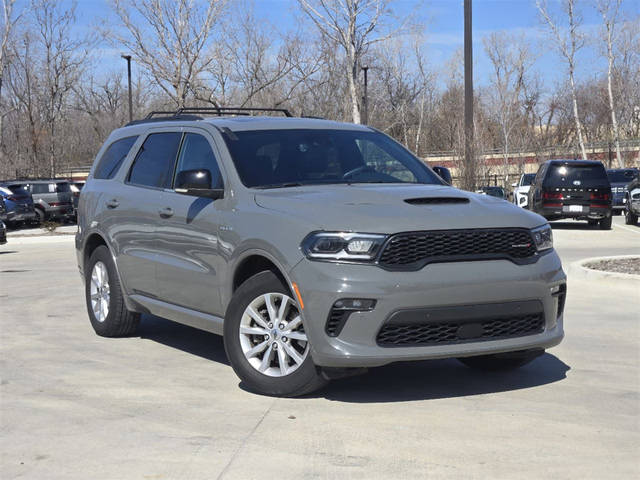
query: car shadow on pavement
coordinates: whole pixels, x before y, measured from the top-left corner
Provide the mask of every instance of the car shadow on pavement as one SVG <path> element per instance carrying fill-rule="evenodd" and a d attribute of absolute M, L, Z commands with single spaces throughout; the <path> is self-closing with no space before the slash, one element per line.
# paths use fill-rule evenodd
<path fill-rule="evenodd" d="M 364 375 L 336 380 L 320 391 L 309 397 L 324 397 L 329 400 L 354 403 L 380 403 L 451 398 L 524 389 L 553 383 L 564 379 L 570 367 L 552 354 L 545 353 L 526 366 L 507 372 L 485 372 L 468 368 L 453 359 L 398 363 L 371 369 Z"/>
<path fill-rule="evenodd" d="M 549 223 L 553 230 L 587 230 L 600 231 L 599 226 L 597 225 L 590 225 L 585 221 L 554 221 Z"/>
<path fill-rule="evenodd" d="M 138 335 L 143 339 L 151 340 L 170 347 L 213 361 L 226 365 L 229 365 L 224 348 L 222 337 L 218 335 L 173 322 L 162 318 L 150 315 L 143 315 L 139 326 Z"/>

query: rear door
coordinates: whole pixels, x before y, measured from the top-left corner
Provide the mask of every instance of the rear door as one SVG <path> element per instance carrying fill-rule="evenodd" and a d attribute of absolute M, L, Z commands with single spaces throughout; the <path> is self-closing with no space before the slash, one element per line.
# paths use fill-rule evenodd
<path fill-rule="evenodd" d="M 220 297 L 220 273 L 225 271 L 225 262 L 221 254 L 219 244 L 219 230 L 221 218 L 219 207 L 224 200 L 217 200 L 180 194 L 171 189 L 166 189 L 162 196 L 163 217 L 160 221 L 157 234 L 159 257 L 157 268 L 157 277 L 161 299 L 172 304 L 215 315 L 223 315 Z M 186 170 L 207 169 L 211 174 L 213 188 L 224 188 L 224 183 L 218 161 L 219 156 L 212 137 L 205 130 L 192 128 L 185 131 L 175 173 Z"/>
<path fill-rule="evenodd" d="M 104 215 L 103 228 L 107 231 L 116 252 L 118 266 L 128 292 L 157 298 L 156 265 L 158 258 L 158 244 L 156 236 L 163 190 L 171 185 L 173 171 L 182 133 L 174 131 L 154 130 L 147 135 L 136 154 L 123 183 L 113 182 L 101 198 L 108 215 Z"/>

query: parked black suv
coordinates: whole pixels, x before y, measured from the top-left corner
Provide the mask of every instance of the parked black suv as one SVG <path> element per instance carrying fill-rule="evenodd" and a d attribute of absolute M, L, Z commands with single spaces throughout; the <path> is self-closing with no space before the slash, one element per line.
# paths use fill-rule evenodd
<path fill-rule="evenodd" d="M 601 229 L 606 230 L 611 228 L 612 199 L 610 183 L 605 169 L 602 163 L 597 161 L 557 160 L 549 160 L 540 166 L 530 190 L 528 202 L 532 210 L 550 220 L 556 220 L 566 218 L 572 218 L 578 220 L 586 220 L 592 225 L 599 224 Z"/>

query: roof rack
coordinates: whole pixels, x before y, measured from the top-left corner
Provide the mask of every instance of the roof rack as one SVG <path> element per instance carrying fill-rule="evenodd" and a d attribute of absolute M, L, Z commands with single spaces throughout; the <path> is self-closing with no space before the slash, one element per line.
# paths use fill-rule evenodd
<path fill-rule="evenodd" d="M 131 121 L 125 125 L 128 126 L 150 122 L 156 122 L 176 120 L 201 120 L 204 118 L 199 115 L 206 114 L 211 114 L 219 116 L 228 115 L 238 115 L 249 116 L 256 113 L 278 113 L 282 114 L 286 117 L 293 117 L 289 110 L 282 108 L 222 107 L 213 106 L 215 107 L 183 107 L 173 111 L 151 111 L 144 119 Z"/>
<path fill-rule="evenodd" d="M 267 108 L 235 107 L 182 107 L 174 112 L 158 111 L 150 112 L 145 119 L 150 119 L 157 115 L 172 116 L 178 117 L 187 114 L 197 115 L 198 114 L 214 114 L 219 116 L 226 115 L 250 115 L 255 112 L 276 113 L 280 113 L 287 117 L 291 117 L 293 116 L 287 109 L 275 108 Z"/>

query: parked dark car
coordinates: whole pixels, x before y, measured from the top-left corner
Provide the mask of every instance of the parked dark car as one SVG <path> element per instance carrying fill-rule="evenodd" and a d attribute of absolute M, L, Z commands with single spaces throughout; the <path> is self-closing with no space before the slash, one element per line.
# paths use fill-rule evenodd
<path fill-rule="evenodd" d="M 624 169 L 608 169 L 607 173 L 611 187 L 612 199 L 612 212 L 615 216 L 621 214 L 625 209 L 625 205 L 624 200 L 627 186 L 638 174 L 639 170 L 635 168 L 626 168 Z"/>
<path fill-rule="evenodd" d="M 2 219 L 9 227 L 13 227 L 18 226 L 24 223 L 30 223 L 39 221 L 34 209 L 34 204 L 30 193 L 19 186 L 14 187 L 4 184 L 0 184 L 0 193 L 5 209 Z"/>
<path fill-rule="evenodd" d="M 32 194 L 35 210 L 41 222 L 48 220 L 67 220 L 73 218 L 74 212 L 70 184 L 68 180 L 54 179 L 49 180 L 30 180 L 14 181 L 10 183 L 8 187 L 23 188 Z"/>
<path fill-rule="evenodd" d="M 475 192 L 488 195 L 498 198 L 506 200 L 507 196 L 503 188 L 496 186 L 482 186 Z"/>
<path fill-rule="evenodd" d="M 602 163 L 597 161 L 561 160 L 549 160 L 540 166 L 529 192 L 529 203 L 531 210 L 543 216 L 549 220 L 572 218 L 576 220 L 586 220 L 592 225 L 599 224 L 601 229 L 606 230 L 611 228 L 612 219 L 611 214 L 612 204 L 610 183 L 605 169 Z"/>
<path fill-rule="evenodd" d="M 638 222 L 638 218 L 640 215 L 640 173 L 636 173 L 635 178 L 626 186 L 624 202 L 625 206 L 625 223 L 628 225 L 636 225 Z"/>

